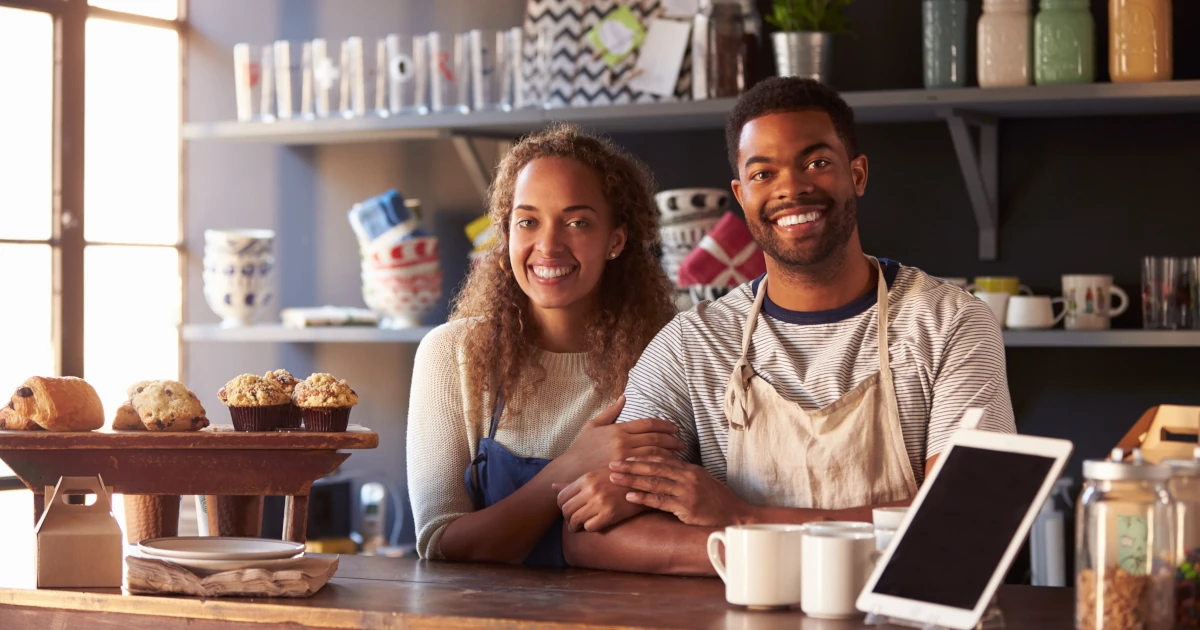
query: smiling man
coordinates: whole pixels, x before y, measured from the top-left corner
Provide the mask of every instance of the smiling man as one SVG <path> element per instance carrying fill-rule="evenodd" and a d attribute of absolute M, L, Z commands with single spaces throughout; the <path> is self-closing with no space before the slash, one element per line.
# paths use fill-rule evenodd
<path fill-rule="evenodd" d="M 682 459 L 634 458 L 584 476 L 558 493 L 569 530 L 563 543 L 568 561 L 578 566 L 663 573 L 711 573 L 704 542 L 713 528 L 750 523 L 801 523 L 816 520 L 871 520 L 871 507 L 908 504 L 968 406 L 986 409 L 981 428 L 1015 433 L 1001 333 L 987 306 L 972 296 L 917 269 L 863 254 L 858 233 L 857 204 L 868 181 L 868 158 L 857 150 L 852 110 L 833 90 L 816 82 L 797 78 L 772 78 L 757 85 L 741 98 L 728 118 L 726 132 L 730 161 L 737 178 L 731 184 L 756 242 L 766 253 L 767 273 L 718 300 L 677 316 L 650 344 L 630 375 L 621 420 L 660 418 L 674 422 L 689 445 Z"/>

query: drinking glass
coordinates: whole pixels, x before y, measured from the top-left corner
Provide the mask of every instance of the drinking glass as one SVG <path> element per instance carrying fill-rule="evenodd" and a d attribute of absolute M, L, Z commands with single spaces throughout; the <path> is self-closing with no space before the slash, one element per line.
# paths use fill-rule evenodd
<path fill-rule="evenodd" d="M 428 113 L 428 83 L 430 75 L 426 37 L 422 35 L 412 36 L 392 34 L 387 36 L 386 41 L 388 60 L 388 110 L 393 114 Z"/>
<path fill-rule="evenodd" d="M 440 32 L 432 32 L 427 35 L 430 66 L 431 110 L 435 112 L 448 112 L 455 111 L 466 113 L 470 111 L 469 86 L 469 35 L 465 33 L 455 34 Z"/>
<path fill-rule="evenodd" d="M 1143 320 L 1145 329 L 1165 329 L 1170 330 L 1191 326 L 1191 298 L 1188 269 L 1189 259 L 1151 256 L 1143 258 L 1142 273 Z"/>
<path fill-rule="evenodd" d="M 510 57 L 507 52 L 507 34 L 502 31 L 476 29 L 469 32 L 472 107 L 475 111 L 504 110 L 512 108 L 506 106 L 509 100 L 505 95 L 505 88 L 511 85 L 511 81 L 506 77 L 510 71 Z"/>

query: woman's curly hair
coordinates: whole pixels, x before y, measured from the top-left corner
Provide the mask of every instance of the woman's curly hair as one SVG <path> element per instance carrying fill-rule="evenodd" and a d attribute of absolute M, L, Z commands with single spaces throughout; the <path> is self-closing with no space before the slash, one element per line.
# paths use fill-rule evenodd
<path fill-rule="evenodd" d="M 599 310 L 586 326 L 587 372 L 599 392 L 612 400 L 623 392 L 628 374 L 651 339 L 676 314 L 672 286 L 655 255 L 654 247 L 658 240 L 658 219 L 652 196 L 653 182 L 648 170 L 638 159 L 606 139 L 589 135 L 573 125 L 559 124 L 521 139 L 501 160 L 489 191 L 488 212 L 496 238 L 495 246 L 475 264 L 454 302 L 451 320 L 470 319 L 463 345 L 471 391 L 476 392 L 468 407 L 473 417 L 479 414 L 485 392 L 504 398 L 511 414 L 545 377 L 544 369 L 533 360 L 534 323 L 527 298 L 509 268 L 510 226 L 517 176 L 532 160 L 548 157 L 569 158 L 588 166 L 599 176 L 604 196 L 612 211 L 615 226 L 627 226 L 627 243 L 618 258 L 607 261 L 600 283 Z"/>

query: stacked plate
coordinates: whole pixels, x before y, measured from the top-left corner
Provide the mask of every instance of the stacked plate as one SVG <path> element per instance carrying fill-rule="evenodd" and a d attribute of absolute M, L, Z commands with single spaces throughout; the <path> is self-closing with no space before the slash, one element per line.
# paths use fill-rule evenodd
<path fill-rule="evenodd" d="M 254 568 L 276 571 L 287 569 L 303 560 L 305 547 L 303 543 L 268 539 L 225 537 L 169 537 L 144 540 L 137 546 L 142 557 L 168 562 L 187 568 L 197 573 L 208 574 Z"/>

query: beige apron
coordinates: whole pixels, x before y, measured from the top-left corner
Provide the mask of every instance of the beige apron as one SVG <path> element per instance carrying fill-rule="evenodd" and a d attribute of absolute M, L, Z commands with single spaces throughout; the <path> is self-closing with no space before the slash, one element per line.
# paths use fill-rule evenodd
<path fill-rule="evenodd" d="M 725 399 L 725 412 L 728 424 L 727 484 L 734 493 L 751 504 L 802 508 L 839 509 L 905 500 L 914 496 L 918 490 L 903 438 L 893 380 L 889 364 L 887 327 L 888 313 L 887 285 L 879 261 L 871 259 L 878 273 L 878 330 L 880 370 L 826 408 L 809 412 L 782 397 L 771 385 L 754 373 L 747 356 L 766 291 L 768 278 L 763 278 L 745 325 L 741 356 L 728 381 Z"/>

